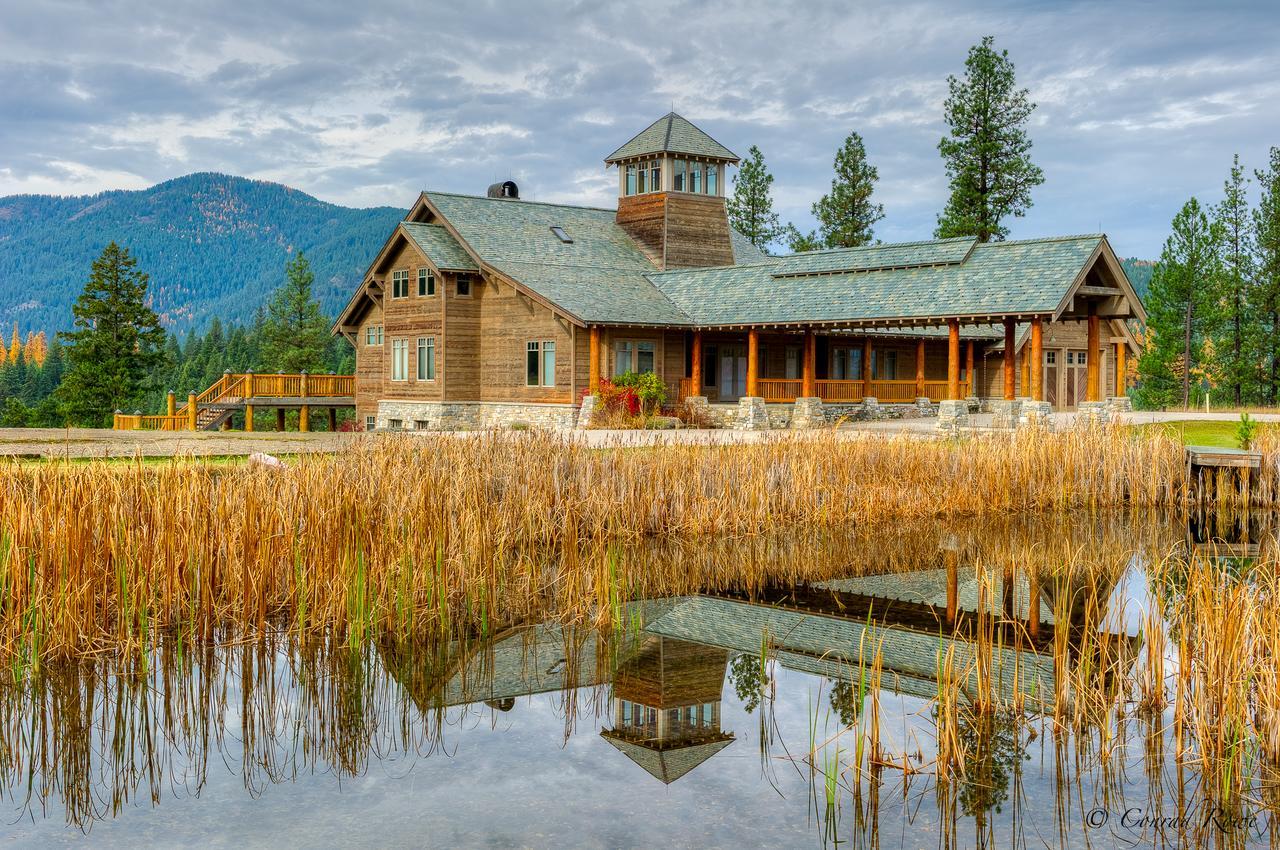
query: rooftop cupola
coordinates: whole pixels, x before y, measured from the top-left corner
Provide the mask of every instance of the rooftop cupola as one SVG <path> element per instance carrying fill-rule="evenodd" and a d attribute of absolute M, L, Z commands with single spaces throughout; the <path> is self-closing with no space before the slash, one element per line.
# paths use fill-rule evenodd
<path fill-rule="evenodd" d="M 606 165 L 619 167 L 619 196 L 617 222 L 641 245 L 661 269 L 732 265 L 734 258 L 724 198 L 726 167 L 740 162 L 738 156 L 683 117 L 671 111 L 605 158 Z"/>

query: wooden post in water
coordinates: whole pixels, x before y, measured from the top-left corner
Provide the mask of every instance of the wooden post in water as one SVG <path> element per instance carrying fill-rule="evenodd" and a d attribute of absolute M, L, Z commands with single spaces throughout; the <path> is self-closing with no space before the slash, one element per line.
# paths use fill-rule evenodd
<path fill-rule="evenodd" d="M 1003 363 L 1004 371 L 1004 399 L 1010 401 L 1016 399 L 1016 381 L 1014 353 L 1015 337 L 1015 322 L 1011 319 L 1006 319 L 1004 323 L 1004 330 L 1005 334 Z"/>
<path fill-rule="evenodd" d="M 689 384 L 689 396 L 702 396 L 702 332 L 698 330 L 693 332 L 692 336 Z"/>
<path fill-rule="evenodd" d="M 746 383 L 746 396 L 751 397 L 759 397 L 758 385 L 759 373 L 759 331 L 753 328 L 748 331 L 748 356 Z"/>
<path fill-rule="evenodd" d="M 1015 613 L 1014 608 L 1015 571 L 1011 565 L 1006 565 L 1003 571 L 1001 588 L 1002 594 L 1002 613 L 1006 621 L 1013 621 Z"/>
<path fill-rule="evenodd" d="M 923 338 L 917 340 L 916 351 L 916 387 L 915 391 L 917 399 L 925 397 L 925 342 Z"/>
<path fill-rule="evenodd" d="M 948 320 L 949 339 L 948 344 L 948 381 L 947 400 L 960 400 L 960 362 L 959 319 Z"/>
<path fill-rule="evenodd" d="M 947 594 L 946 621 L 948 626 L 955 626 L 958 610 L 958 553 L 953 549 L 947 549 L 944 556 L 947 573 Z"/>
<path fill-rule="evenodd" d="M 1039 638 L 1040 620 L 1041 616 L 1040 609 L 1040 588 L 1038 572 L 1034 567 L 1027 571 L 1028 587 L 1028 618 L 1027 622 L 1028 634 L 1033 640 Z"/>
<path fill-rule="evenodd" d="M 601 375 L 601 329 L 597 326 L 592 326 L 589 331 L 589 370 L 588 391 L 590 395 L 598 395 Z"/>
<path fill-rule="evenodd" d="M 1036 318 L 1031 322 L 1030 383 L 1031 390 L 1030 394 L 1032 401 L 1044 401 L 1043 378 L 1044 374 L 1042 340 L 1043 336 L 1042 319 Z"/>
<path fill-rule="evenodd" d="M 198 429 L 198 415 L 197 394 L 193 392 L 188 393 L 187 414 L 188 419 L 187 424 L 188 430 L 194 431 Z"/>

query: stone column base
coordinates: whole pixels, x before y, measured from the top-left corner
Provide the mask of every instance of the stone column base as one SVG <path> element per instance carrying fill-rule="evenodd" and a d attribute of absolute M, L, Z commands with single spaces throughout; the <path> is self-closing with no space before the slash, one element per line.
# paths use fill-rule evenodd
<path fill-rule="evenodd" d="M 969 425 L 969 406 L 967 400 L 944 400 L 939 403 L 937 430 L 942 433 L 953 435 L 957 435 Z"/>
<path fill-rule="evenodd" d="M 1021 402 L 1018 420 L 1019 427 L 1043 427 L 1048 428 L 1052 426 L 1052 405 L 1045 401 L 1033 401 L 1028 399 Z"/>
<path fill-rule="evenodd" d="M 707 396 L 686 396 L 683 401 L 690 426 L 701 428 L 711 427 L 713 423 L 709 402 Z"/>
<path fill-rule="evenodd" d="M 821 397 L 798 397 L 795 402 L 790 427 L 799 430 L 824 427 L 827 423 L 823 410 Z"/>
<path fill-rule="evenodd" d="M 1000 429 L 1011 429 L 1017 427 L 1022 406 L 1022 402 L 1016 400 L 994 399 L 989 402 L 990 410 L 993 415 L 993 427 Z"/>
<path fill-rule="evenodd" d="M 594 395 L 585 395 L 582 400 L 575 427 L 579 429 L 584 429 L 590 427 L 595 413 L 598 397 Z"/>
<path fill-rule="evenodd" d="M 1110 420 L 1110 414 L 1107 402 L 1093 401 L 1078 402 L 1077 409 L 1076 424 L 1081 425 L 1093 426 L 1106 425 Z"/>
<path fill-rule="evenodd" d="M 932 416 L 936 415 L 937 411 L 934 405 L 928 397 L 917 397 L 914 403 L 919 416 L 924 417 Z"/>
<path fill-rule="evenodd" d="M 880 418 L 880 406 L 877 397 L 864 396 L 862 403 L 862 418 L 865 420 L 875 420 Z"/>
<path fill-rule="evenodd" d="M 1117 396 L 1108 398 L 1106 404 L 1110 413 L 1125 413 L 1132 412 L 1132 403 L 1130 398 L 1127 396 Z"/>
<path fill-rule="evenodd" d="M 743 396 L 739 400 L 739 406 L 735 430 L 750 431 L 768 430 L 770 426 L 767 410 L 764 399 L 760 397 Z"/>
<path fill-rule="evenodd" d="M 974 413 L 981 411 L 982 402 L 980 398 L 976 396 L 970 396 L 965 399 L 969 412 Z"/>

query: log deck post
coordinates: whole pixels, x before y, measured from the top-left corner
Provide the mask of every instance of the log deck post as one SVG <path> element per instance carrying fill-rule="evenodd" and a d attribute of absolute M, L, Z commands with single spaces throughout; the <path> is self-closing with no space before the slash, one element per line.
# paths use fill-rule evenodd
<path fill-rule="evenodd" d="M 309 420 L 309 406 L 305 403 L 300 406 L 299 413 L 299 432 L 305 433 L 310 431 Z M 300 375 L 300 396 L 305 399 L 309 396 L 308 375 L 306 371 L 302 371 Z"/>
<path fill-rule="evenodd" d="M 975 344 L 973 340 L 968 340 L 966 348 L 965 375 L 965 383 L 968 396 L 976 396 L 976 384 L 974 376 L 975 352 Z"/>
<path fill-rule="evenodd" d="M 168 390 L 166 396 L 166 415 L 171 418 L 176 415 L 176 394 L 174 390 Z"/>
<path fill-rule="evenodd" d="M 328 410 L 328 430 L 332 433 L 338 431 L 337 420 L 337 409 L 331 406 Z"/>
<path fill-rule="evenodd" d="M 193 392 L 188 393 L 187 412 L 187 424 L 188 430 L 194 431 L 198 429 L 198 415 L 197 394 Z"/>
<path fill-rule="evenodd" d="M 948 379 L 947 400 L 960 400 L 960 358 L 959 319 L 950 319 L 948 323 L 949 338 L 948 343 Z"/>
<path fill-rule="evenodd" d="M 275 411 L 276 425 L 276 430 L 283 433 L 286 429 L 286 425 L 285 412 L 284 408 L 277 407 Z"/>

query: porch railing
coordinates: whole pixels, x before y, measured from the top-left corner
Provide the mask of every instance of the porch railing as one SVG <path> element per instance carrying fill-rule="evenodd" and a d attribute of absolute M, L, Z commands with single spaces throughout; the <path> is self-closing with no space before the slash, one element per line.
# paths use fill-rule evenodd
<path fill-rule="evenodd" d="M 915 380 L 876 380 L 869 383 L 869 392 L 863 380 L 817 380 L 817 394 L 824 402 L 839 403 L 859 403 L 868 395 L 884 403 L 912 403 L 919 395 L 921 389 Z M 803 391 L 802 381 L 798 379 L 758 379 L 758 391 L 766 402 L 793 402 Z M 936 403 L 947 397 L 948 381 L 943 380 L 923 382 L 923 396 Z M 969 385 L 967 381 L 961 381 L 961 396 L 969 395 Z"/>

